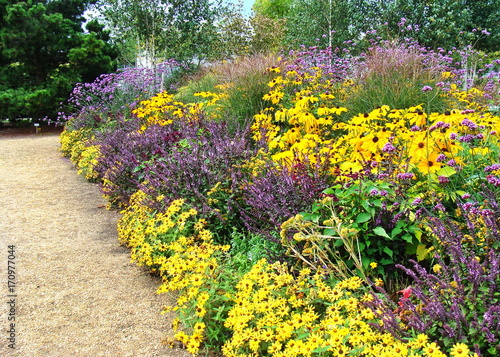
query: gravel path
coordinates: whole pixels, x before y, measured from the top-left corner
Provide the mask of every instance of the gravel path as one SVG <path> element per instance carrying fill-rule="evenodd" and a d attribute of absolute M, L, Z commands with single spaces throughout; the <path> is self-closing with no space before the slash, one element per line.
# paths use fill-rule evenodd
<path fill-rule="evenodd" d="M 60 156 L 58 134 L 48 134 L 10 137 L 0 137 L 0 280 L 1 284 L 0 357 L 75 357 L 114 356 L 118 357 L 189 356 L 184 350 L 173 350 L 160 342 L 171 335 L 171 320 L 173 316 L 160 314 L 161 308 L 171 297 L 154 293 L 161 282 L 130 262 L 129 250 L 117 244 L 116 222 L 119 214 L 104 209 L 105 202 L 95 184 L 89 183 L 77 174 L 71 163 Z M 9 264 L 8 246 L 15 245 L 15 254 L 10 261 L 16 263 L 15 288 L 10 293 L 6 283 L 9 279 L 6 268 Z M 8 348 L 9 312 L 15 317 L 15 349 Z"/>

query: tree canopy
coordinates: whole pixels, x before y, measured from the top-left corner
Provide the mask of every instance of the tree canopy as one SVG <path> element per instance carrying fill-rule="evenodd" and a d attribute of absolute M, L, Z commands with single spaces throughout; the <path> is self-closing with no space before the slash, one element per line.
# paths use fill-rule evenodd
<path fill-rule="evenodd" d="M 0 0 L 0 118 L 8 118 L 12 120 L 23 117 L 41 118 L 47 116 L 51 117 L 56 114 L 60 102 L 67 98 L 75 83 L 83 81 L 91 81 L 100 74 L 113 71 L 115 67 L 116 50 L 107 42 L 109 38 L 103 28 L 95 21 L 88 23 L 86 30 L 82 26 L 84 20 L 83 13 L 88 2 L 84 0 L 18 1 Z"/>
<path fill-rule="evenodd" d="M 292 48 L 302 45 L 308 46 L 321 45 L 341 46 L 345 40 L 359 40 L 369 31 L 378 30 L 379 33 L 392 38 L 404 36 L 413 38 L 428 47 L 449 49 L 453 47 L 473 44 L 479 49 L 487 51 L 496 51 L 500 46 L 500 0 L 340 0 L 256 0 L 253 9 L 255 13 L 274 19 L 282 19 L 286 22 L 284 47 Z"/>
<path fill-rule="evenodd" d="M 167 59 L 173 58 L 185 64 L 202 61 L 212 56 L 218 44 L 218 35 L 216 29 L 216 21 L 221 15 L 221 4 L 210 0 L 102 0 L 97 2 L 97 7 L 111 29 L 113 37 L 119 43 L 123 49 L 134 47 L 136 50 L 122 56 L 124 60 L 132 62 L 136 60 L 138 56 L 145 58 L 149 65 Z"/>

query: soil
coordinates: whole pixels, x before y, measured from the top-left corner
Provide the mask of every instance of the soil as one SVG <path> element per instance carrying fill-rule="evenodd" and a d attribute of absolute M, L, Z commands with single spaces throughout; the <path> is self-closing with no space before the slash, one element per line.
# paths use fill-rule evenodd
<path fill-rule="evenodd" d="M 162 341 L 173 335 L 171 326 L 174 315 L 161 313 L 162 306 L 172 304 L 173 296 L 167 294 L 157 295 L 156 290 L 160 284 L 160 279 L 131 262 L 129 249 L 118 244 L 116 225 L 120 213 L 106 210 L 98 187 L 78 175 L 73 165 L 58 152 L 60 130 L 42 130 L 38 135 L 33 127 L 26 129 L 2 128 L 0 135 L 0 357 L 92 357 L 96 356 L 139 357 L 167 356 L 184 357 L 191 355 L 184 350 L 169 348 Z M 8 330 L 13 328 L 15 349 L 9 348 Z M 6 269 L 9 264 L 15 267 L 15 276 L 9 276 Z M 9 246 L 14 246 L 14 254 L 9 257 Z M 14 284 L 8 291 L 7 280 Z"/>

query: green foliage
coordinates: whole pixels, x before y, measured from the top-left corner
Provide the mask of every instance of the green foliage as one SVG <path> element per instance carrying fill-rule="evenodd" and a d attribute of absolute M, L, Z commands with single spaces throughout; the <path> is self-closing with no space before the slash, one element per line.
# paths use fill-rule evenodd
<path fill-rule="evenodd" d="M 114 51 L 111 46 L 105 43 L 105 37 L 99 38 L 104 32 L 94 24 L 92 33 L 84 33 L 81 27 L 86 2 L 81 0 L 67 2 L 49 1 L 7 2 L 0 4 L 0 51 L 1 55 L 0 66 L 0 99 L 1 104 L 0 117 L 14 119 L 22 117 L 34 117 L 55 116 L 60 102 L 67 98 L 74 84 L 80 81 L 91 81 L 99 74 L 113 70 Z"/>
<path fill-rule="evenodd" d="M 293 0 L 256 0 L 253 6 L 253 11 L 258 15 L 262 15 L 276 20 L 285 18 L 290 12 L 292 6 Z"/>
<path fill-rule="evenodd" d="M 326 198 L 313 204 L 311 210 L 292 218 L 283 224 L 282 242 L 296 260 L 317 271 L 327 270 L 331 274 L 344 278 L 354 274 L 364 277 L 372 273 L 371 263 L 377 263 L 376 271 L 378 275 L 392 281 L 399 278 L 394 268 L 394 264 L 408 261 L 411 257 L 421 260 L 426 258 L 425 246 L 422 241 L 422 232 L 414 216 L 408 215 L 410 204 L 398 185 L 382 181 L 360 180 L 351 184 L 338 184 L 324 191 Z"/>
<path fill-rule="evenodd" d="M 388 4 L 382 16 L 387 20 L 393 35 L 399 36 L 402 30 L 408 32 L 423 45 L 433 48 L 441 47 L 446 49 L 450 49 L 456 46 L 463 46 L 469 44 L 475 44 L 477 48 L 490 51 L 498 48 L 500 37 L 500 31 L 498 25 L 498 19 L 500 15 L 500 1 L 496 0 L 470 1 L 440 0 L 430 2 L 425 0 L 398 0 Z M 490 36 L 484 36 L 483 30 L 490 32 Z"/>
<path fill-rule="evenodd" d="M 342 47 L 344 42 L 358 37 L 367 24 L 371 26 L 365 19 L 359 23 L 353 21 L 362 14 L 355 6 L 355 2 L 344 0 L 293 0 L 289 13 L 286 17 L 287 31 L 285 43 L 292 48 L 296 48 L 300 45 L 311 46 L 319 46 Z"/>
<path fill-rule="evenodd" d="M 241 4 L 226 8 L 221 11 L 221 17 L 217 23 L 218 41 L 214 41 L 214 47 L 219 47 L 218 49 L 214 48 L 213 55 L 214 59 L 226 59 L 231 58 L 234 56 L 242 56 L 249 52 L 249 42 L 252 36 L 251 33 L 251 28 L 248 19 L 243 14 Z"/>
<path fill-rule="evenodd" d="M 205 0 L 200 1 L 148 0 L 103 0 L 98 2 L 98 7 L 112 28 L 112 35 L 114 39 L 123 44 L 128 44 L 124 47 L 129 50 L 132 43 L 136 46 L 135 57 L 146 57 L 149 66 L 163 60 L 173 58 L 182 63 L 198 65 L 203 61 L 213 57 L 213 52 L 220 49 L 216 31 L 215 23 L 220 13 L 222 5 Z"/>
<path fill-rule="evenodd" d="M 282 255 L 283 251 L 281 244 L 273 242 L 266 238 L 255 234 L 249 233 L 244 234 L 235 230 L 231 235 L 230 243 L 231 247 L 231 258 L 229 262 L 238 262 L 234 266 L 241 270 L 248 270 L 261 259 L 266 259 L 271 256 L 275 256 Z"/>
<path fill-rule="evenodd" d="M 286 25 L 286 19 L 275 19 L 258 13 L 250 19 L 250 23 L 253 30 L 253 35 L 249 44 L 249 52 L 253 54 L 265 53 L 269 52 L 276 53 L 283 47 L 283 42 L 285 37 Z"/>

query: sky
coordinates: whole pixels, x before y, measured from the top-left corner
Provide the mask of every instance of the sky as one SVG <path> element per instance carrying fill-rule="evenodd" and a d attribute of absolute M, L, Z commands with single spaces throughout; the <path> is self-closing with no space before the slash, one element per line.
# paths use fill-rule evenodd
<path fill-rule="evenodd" d="M 250 15 L 251 11 L 251 9 L 255 1 L 256 0 L 242 0 L 243 4 L 243 13 L 246 15 Z M 236 3 L 238 3 L 238 0 L 231 0 L 231 2 Z"/>

